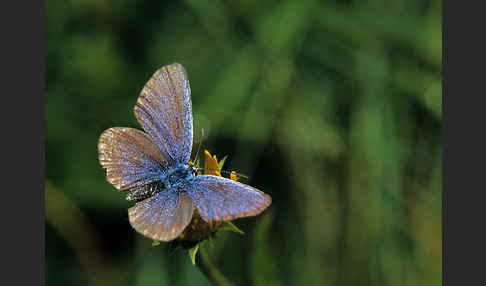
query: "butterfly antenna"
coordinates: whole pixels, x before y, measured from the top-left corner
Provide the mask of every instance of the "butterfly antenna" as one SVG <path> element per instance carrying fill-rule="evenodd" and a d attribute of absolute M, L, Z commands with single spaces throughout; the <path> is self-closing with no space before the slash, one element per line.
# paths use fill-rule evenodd
<path fill-rule="evenodd" d="M 203 168 L 199 167 L 198 170 L 202 170 L 217 171 L 221 173 L 224 173 L 230 175 L 233 173 L 235 175 L 239 177 L 244 177 L 242 178 L 248 179 L 249 177 L 241 173 L 240 173 L 233 171 L 222 170 L 210 168 Z"/>
<path fill-rule="evenodd" d="M 194 159 L 194 163 L 196 163 L 197 158 L 198 160 L 198 155 L 203 141 L 204 139 L 204 130 L 202 127 L 201 132 L 201 137 L 199 142 L 197 151 Z"/>

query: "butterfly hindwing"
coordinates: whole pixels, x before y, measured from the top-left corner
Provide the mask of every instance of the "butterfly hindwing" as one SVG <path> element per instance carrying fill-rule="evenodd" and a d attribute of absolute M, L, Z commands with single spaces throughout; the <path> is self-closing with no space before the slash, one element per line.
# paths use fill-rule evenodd
<path fill-rule="evenodd" d="M 169 241 L 178 237 L 189 223 L 191 220 L 194 207 L 194 203 L 185 191 L 179 190 L 165 190 L 152 197 L 137 203 L 128 210 L 130 223 L 134 229 L 143 235 L 159 241 Z"/>
<path fill-rule="evenodd" d="M 102 133 L 99 139 L 98 145 L 99 161 L 102 167 L 106 169 L 107 173 L 107 180 L 116 187 L 120 191 L 139 185 L 154 181 L 159 174 L 167 167 L 167 163 L 164 157 L 157 147 L 146 133 L 132 128 L 116 127 L 118 128 L 109 128 Z"/>
<path fill-rule="evenodd" d="M 168 159 L 170 164 L 175 162 L 180 163 L 187 163 L 190 157 L 193 137 L 192 107 L 190 95 L 190 88 L 185 69 L 179 64 L 174 64 L 165 66 L 156 71 L 146 84 L 141 92 L 134 109 L 136 118 L 163 153 Z"/>
<path fill-rule="evenodd" d="M 222 177 L 210 175 L 203 175 L 195 177 L 187 191 L 196 204 L 199 213 L 204 220 L 208 222 L 213 221 L 228 220 L 232 219 L 257 215 L 270 205 L 272 197 L 250 186 Z"/>

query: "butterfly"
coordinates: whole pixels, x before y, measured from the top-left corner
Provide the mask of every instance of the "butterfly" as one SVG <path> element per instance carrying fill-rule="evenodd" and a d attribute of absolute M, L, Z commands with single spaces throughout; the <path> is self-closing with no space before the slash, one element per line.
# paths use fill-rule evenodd
<path fill-rule="evenodd" d="M 158 69 L 144 86 L 134 108 L 135 117 L 146 132 L 134 128 L 116 127 L 107 129 L 100 136 L 98 144 L 99 162 L 106 171 L 106 179 L 119 191 L 128 191 L 127 199 L 136 201 L 135 205 L 128 210 L 129 222 L 136 231 L 154 240 L 161 241 L 171 241 L 179 236 L 190 222 L 196 207 L 202 219 L 207 222 L 230 220 L 238 218 L 258 215 L 271 204 L 271 197 L 255 188 L 223 177 L 211 175 L 197 175 L 197 168 L 189 164 L 193 141 L 193 127 L 191 93 L 186 71 L 182 65 L 175 63 Z"/>

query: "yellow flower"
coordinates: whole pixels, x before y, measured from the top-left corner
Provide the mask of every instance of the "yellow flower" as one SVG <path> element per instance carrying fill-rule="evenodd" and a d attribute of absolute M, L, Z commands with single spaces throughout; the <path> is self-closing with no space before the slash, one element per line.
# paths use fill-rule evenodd
<path fill-rule="evenodd" d="M 218 161 L 216 155 L 212 156 L 208 150 L 206 150 L 204 151 L 205 155 L 205 174 L 210 175 L 222 176 L 219 170 Z"/>
<path fill-rule="evenodd" d="M 195 265 L 195 258 L 199 248 L 199 244 L 208 238 L 211 244 L 211 236 L 219 229 L 224 230 L 229 230 L 241 234 L 245 234 L 229 221 L 217 221 L 207 222 L 201 218 L 197 208 L 194 208 L 193 215 L 190 223 L 174 242 L 187 249 L 193 265 Z M 221 176 L 221 170 L 224 164 L 225 158 L 218 162 L 216 155 L 212 156 L 208 150 L 204 151 L 205 156 L 204 173 L 206 175 L 210 175 Z M 230 174 L 230 179 L 237 181 L 240 176 L 244 176 L 232 171 Z M 188 164 L 191 166 L 199 167 L 199 160 L 196 159 L 196 164 L 189 160 Z M 202 175 L 202 174 L 199 168 L 196 175 Z M 153 245 L 158 245 L 158 243 Z"/>
<path fill-rule="evenodd" d="M 215 232 L 222 225 L 222 221 L 207 222 L 203 220 L 198 212 L 197 208 L 194 208 L 192 219 L 190 223 L 177 239 L 177 240 L 182 241 L 197 242 L 203 240 Z M 218 160 L 215 154 L 212 156 L 208 150 L 203 151 L 205 155 L 204 174 L 207 175 L 212 175 L 221 176 L 220 168 Z M 233 170 L 230 175 L 230 179 L 237 181 L 238 177 L 237 175 Z M 192 166 L 197 166 L 191 160 L 188 164 Z M 198 171 L 198 175 L 202 175 L 200 171 Z"/>

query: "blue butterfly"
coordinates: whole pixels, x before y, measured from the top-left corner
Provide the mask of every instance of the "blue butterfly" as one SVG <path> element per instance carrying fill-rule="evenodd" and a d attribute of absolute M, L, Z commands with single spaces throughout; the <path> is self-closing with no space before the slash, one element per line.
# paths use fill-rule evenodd
<path fill-rule="evenodd" d="M 119 191 L 129 191 L 127 199 L 136 201 L 135 205 L 128 210 L 130 224 L 138 232 L 154 240 L 163 241 L 173 240 L 179 236 L 190 222 L 195 208 L 206 222 L 219 221 L 258 215 L 272 203 L 270 196 L 250 186 L 222 177 L 210 175 L 197 175 L 195 167 L 188 165 L 190 158 L 193 141 L 192 107 L 189 83 L 185 69 L 178 63 L 163 67 L 156 71 L 143 88 L 134 108 L 135 116 L 146 132 L 131 128 L 116 127 L 105 130 L 100 136 L 98 145 L 99 161 L 102 167 L 106 169 L 108 181 Z"/>

